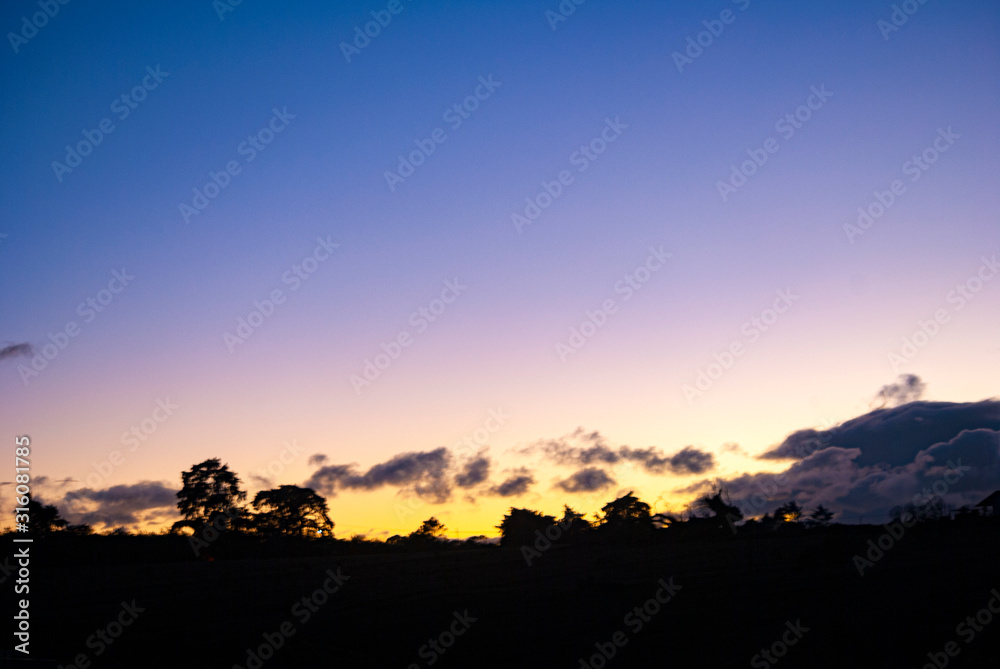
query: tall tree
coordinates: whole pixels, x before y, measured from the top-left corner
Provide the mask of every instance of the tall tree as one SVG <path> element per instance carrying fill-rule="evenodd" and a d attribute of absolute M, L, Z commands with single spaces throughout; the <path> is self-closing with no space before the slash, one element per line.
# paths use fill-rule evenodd
<path fill-rule="evenodd" d="M 215 525 L 217 529 L 231 527 L 237 524 L 244 514 L 241 505 L 246 499 L 247 495 L 240 487 L 241 482 L 238 476 L 216 457 L 194 465 L 190 470 L 182 473 L 182 489 L 177 493 L 178 501 L 177 506 L 184 518 L 174 524 L 173 529 L 189 527 L 197 532 L 207 525 Z"/>
<path fill-rule="evenodd" d="M 310 535 L 321 535 L 333 530 L 334 524 L 329 517 L 329 510 L 326 500 L 310 488 L 304 488 L 293 485 L 282 485 L 277 488 L 258 492 L 252 503 L 256 513 L 253 519 L 254 526 L 261 532 L 299 536 Z"/>

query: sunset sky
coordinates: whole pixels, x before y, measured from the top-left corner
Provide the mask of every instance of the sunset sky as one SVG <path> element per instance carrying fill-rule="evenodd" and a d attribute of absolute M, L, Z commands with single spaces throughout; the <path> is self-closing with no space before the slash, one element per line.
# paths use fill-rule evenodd
<path fill-rule="evenodd" d="M 0 359 L 0 431 L 12 452 L 14 435 L 31 435 L 36 493 L 72 520 L 152 529 L 173 521 L 181 471 L 212 456 L 227 462 L 251 492 L 283 483 L 323 483 L 338 536 L 408 533 L 433 514 L 456 536 L 490 533 L 511 505 L 559 514 L 565 502 L 588 515 L 629 489 L 661 511 L 683 509 L 695 483 L 787 468 L 789 462 L 755 459 L 800 428 L 827 428 L 877 408 L 879 389 L 910 373 L 926 382 L 923 400 L 966 403 L 997 397 L 1000 374 L 999 226 L 1000 8 L 994 2 L 925 2 L 896 27 L 891 2 L 799 3 L 747 0 L 689 4 L 586 2 L 564 17 L 557 2 L 367 2 L 228 5 L 202 0 L 161 5 L 68 3 L 32 33 L 21 19 L 40 11 L 34 2 L 5 2 L 0 18 L 8 42 L 0 62 L 5 160 L 0 163 L 0 348 L 27 342 L 34 350 Z M 551 456 L 596 444 L 712 457 L 645 468 L 641 456 L 595 465 Z M 987 419 L 960 428 L 990 430 L 998 410 L 990 404 Z M 0 485 L 0 501 L 10 507 L 12 488 Z"/>

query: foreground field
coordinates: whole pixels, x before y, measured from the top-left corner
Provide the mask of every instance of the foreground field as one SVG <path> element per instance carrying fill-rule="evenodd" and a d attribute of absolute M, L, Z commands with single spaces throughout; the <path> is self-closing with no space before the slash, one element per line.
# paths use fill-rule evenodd
<path fill-rule="evenodd" d="M 187 546 L 170 537 L 116 538 L 125 541 L 162 542 L 156 558 L 125 561 L 95 549 L 64 553 L 56 543 L 36 543 L 39 560 L 32 573 L 32 656 L 57 660 L 69 669 L 82 657 L 94 667 L 401 667 L 772 667 L 906 667 L 996 667 L 1000 646 L 1000 613 L 988 613 L 993 591 L 1000 593 L 1000 527 L 942 527 L 912 528 L 860 574 L 854 556 L 864 556 L 883 531 L 881 527 L 834 527 L 829 530 L 616 546 L 554 546 L 527 564 L 520 551 L 495 549 L 454 550 L 437 553 L 335 554 L 318 557 L 194 560 Z"/>

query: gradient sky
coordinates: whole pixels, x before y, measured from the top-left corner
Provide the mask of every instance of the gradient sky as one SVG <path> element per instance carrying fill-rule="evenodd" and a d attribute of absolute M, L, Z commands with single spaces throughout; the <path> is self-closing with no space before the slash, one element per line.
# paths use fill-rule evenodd
<path fill-rule="evenodd" d="M 659 447 L 667 455 L 692 445 L 717 456 L 716 476 L 771 467 L 722 446 L 738 442 L 745 453 L 760 454 L 796 429 L 837 423 L 867 411 L 874 392 L 903 372 L 921 375 L 933 400 L 975 401 L 996 395 L 1000 280 L 988 282 L 961 310 L 946 298 L 999 250 L 1000 8 L 994 2 L 927 2 L 886 40 L 877 24 L 893 13 L 891 2 L 585 3 L 552 30 L 551 2 L 410 2 L 348 63 L 340 46 L 387 3 L 267 3 L 246 0 L 220 19 L 210 0 L 170 3 L 68 3 L 24 44 L 0 47 L 4 160 L 0 165 L 0 345 L 28 342 L 38 351 L 71 320 L 81 331 L 37 376 L 21 380 L 28 356 L 0 361 L 0 435 L 32 435 L 34 475 L 75 482 L 45 494 L 49 501 L 78 486 L 116 448 L 126 457 L 97 488 L 161 480 L 178 487 L 181 470 L 218 455 L 248 483 L 293 440 L 303 450 L 273 482 L 302 484 L 314 471 L 309 454 L 365 469 L 402 452 L 448 447 L 482 426 L 493 408 L 510 416 L 489 441 L 493 483 L 523 464 L 536 472 L 533 491 L 513 499 L 482 495 L 399 515 L 395 487 L 329 498 L 338 533 L 410 531 L 434 513 L 458 536 L 488 533 L 511 504 L 557 513 L 564 501 L 587 513 L 630 488 L 664 511 L 688 500 L 671 492 L 700 478 L 617 470 L 614 488 L 569 495 L 551 486 L 571 472 L 511 451 L 585 427 L 618 444 Z M 360 396 L 349 380 L 404 330 L 414 341 Z M 610 297 L 620 307 L 581 349 L 562 361 L 555 347 Z M 771 136 L 780 149 L 725 202 L 716 185 Z M 222 337 L 276 288 L 287 298 L 246 341 L 230 350 Z M 179 207 L 232 159 L 242 170 L 202 212 L 185 222 Z M 693 403 L 681 391 L 735 340 L 745 343 L 745 353 Z M 405 182 L 390 190 L 383 175 L 440 127 L 448 137 Z M 510 219 L 564 169 L 574 180 L 535 221 L 518 232 Z M 907 188 L 875 224 L 851 241 L 843 228 L 898 178 Z M 950 318 L 912 360 L 895 370 L 887 357 L 941 308 Z M 52 165 L 106 117 L 116 126 L 72 172 L 57 178 Z M 673 56 L 727 8 L 736 19 L 680 73 Z M 178 408 L 132 453 L 119 437 L 168 398 Z M 296 291 L 282 277 L 316 248 L 318 236 L 341 245 Z M 422 333 L 409 320 L 455 278 L 468 288 Z M 915 182 L 903 166 L 948 127 L 960 137 Z M 774 125 L 823 85 L 833 95 L 787 140 Z M 615 283 L 647 261 L 651 245 L 672 255 L 627 302 Z M 158 66 L 169 75 L 121 121 L 111 105 Z M 610 117 L 628 126 L 582 173 L 571 156 L 599 135 Z M 250 163 L 237 147 L 270 122 L 275 108 L 295 116 Z M 800 297 L 754 342 L 740 329 L 771 305 L 780 289 Z M 501 83 L 456 130 L 442 115 L 475 91 L 482 76 Z M 77 310 L 123 269 L 135 277 L 91 322 Z M 2 30 L 15 32 L 38 5 L 20 0 L 0 8 Z"/>

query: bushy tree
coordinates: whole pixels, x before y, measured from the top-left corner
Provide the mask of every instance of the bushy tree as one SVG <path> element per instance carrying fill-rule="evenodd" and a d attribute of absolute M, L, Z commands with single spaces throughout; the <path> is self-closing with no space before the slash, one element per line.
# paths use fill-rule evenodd
<path fill-rule="evenodd" d="M 647 527 L 652 528 L 652 522 L 649 505 L 635 497 L 631 492 L 606 504 L 601 510 L 603 515 L 600 520 L 601 525 L 611 528 L 622 528 Z"/>
<path fill-rule="evenodd" d="M 333 531 L 334 524 L 329 517 L 329 510 L 326 500 L 310 488 L 304 488 L 293 485 L 282 485 L 277 488 L 258 492 L 255 496 L 252 504 L 256 512 L 251 522 L 257 531 L 267 534 L 280 534 L 292 536 L 322 535 Z"/>
<path fill-rule="evenodd" d="M 177 530 L 184 527 L 189 527 L 196 532 L 208 525 L 214 525 L 217 529 L 241 525 L 241 520 L 246 517 L 241 505 L 248 495 L 240 488 L 241 481 L 238 476 L 217 458 L 212 458 L 195 465 L 189 470 L 182 473 L 182 489 L 177 493 L 178 501 L 177 506 L 184 518 L 174 524 L 172 529 Z"/>
<path fill-rule="evenodd" d="M 536 539 L 535 531 L 544 532 L 546 528 L 554 524 L 556 520 L 553 516 L 540 514 L 540 512 L 528 509 L 520 509 L 512 507 L 497 527 L 501 533 L 501 547 L 518 547 L 532 543 Z"/>
<path fill-rule="evenodd" d="M 411 533 L 410 537 L 416 539 L 437 539 L 441 538 L 446 528 L 436 517 L 430 517 L 423 522 L 420 528 Z"/>

